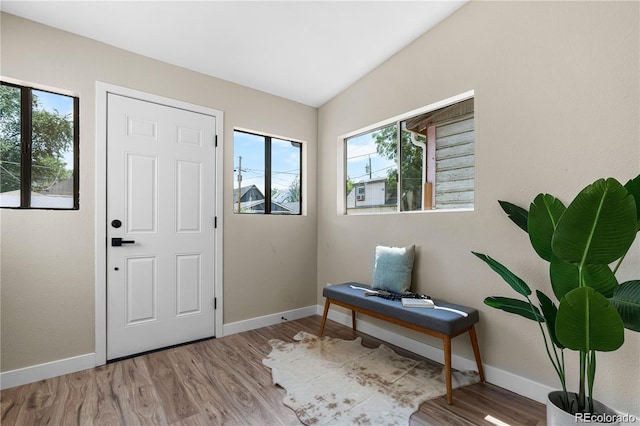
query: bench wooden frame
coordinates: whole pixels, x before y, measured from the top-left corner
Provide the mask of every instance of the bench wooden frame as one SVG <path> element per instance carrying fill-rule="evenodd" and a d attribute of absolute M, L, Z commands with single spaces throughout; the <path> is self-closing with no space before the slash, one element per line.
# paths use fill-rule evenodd
<path fill-rule="evenodd" d="M 329 309 L 331 303 L 352 310 L 352 329 L 356 331 L 356 312 L 380 319 L 388 322 L 421 332 L 434 337 L 441 338 L 443 342 L 445 372 L 447 399 L 448 404 L 453 404 L 451 372 L 452 374 L 451 361 L 451 339 L 468 331 L 471 341 L 480 379 L 483 383 L 485 380 L 476 332 L 473 324 L 469 327 L 451 335 L 432 330 L 413 323 L 411 323 L 370 310 L 359 307 L 343 302 L 331 299 L 327 297 L 325 303 L 323 315 L 319 333 L 319 337 L 323 335 L 324 330 Z"/>

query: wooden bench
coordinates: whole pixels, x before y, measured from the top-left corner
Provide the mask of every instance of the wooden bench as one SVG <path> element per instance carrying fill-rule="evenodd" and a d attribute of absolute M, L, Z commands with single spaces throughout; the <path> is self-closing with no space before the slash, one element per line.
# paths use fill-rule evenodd
<path fill-rule="evenodd" d="M 323 295 L 326 299 L 319 335 L 322 336 L 329 308 L 331 303 L 352 310 L 352 328 L 356 331 L 356 312 L 374 317 L 424 333 L 431 336 L 441 338 L 443 342 L 445 373 L 447 398 L 449 404 L 453 404 L 451 373 L 451 339 L 468 331 L 471 341 L 481 382 L 485 381 L 478 343 L 474 325 L 479 321 L 479 312 L 475 309 L 434 300 L 436 306 L 448 307 L 467 313 L 466 317 L 457 313 L 439 309 L 419 308 L 405 308 L 399 300 L 390 300 L 375 296 L 364 296 L 364 290 L 352 289 L 351 285 L 358 287 L 370 289 L 371 287 L 358 283 L 350 283 L 327 286 L 323 290 Z"/>

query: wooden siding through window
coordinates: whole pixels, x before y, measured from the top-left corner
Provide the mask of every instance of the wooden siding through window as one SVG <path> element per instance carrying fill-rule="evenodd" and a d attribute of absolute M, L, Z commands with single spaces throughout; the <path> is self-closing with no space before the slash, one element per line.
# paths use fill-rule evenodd
<path fill-rule="evenodd" d="M 435 209 L 472 208 L 474 203 L 474 118 L 472 116 L 459 121 L 437 126 L 436 131 L 436 145 L 435 160 L 436 164 L 435 181 Z"/>

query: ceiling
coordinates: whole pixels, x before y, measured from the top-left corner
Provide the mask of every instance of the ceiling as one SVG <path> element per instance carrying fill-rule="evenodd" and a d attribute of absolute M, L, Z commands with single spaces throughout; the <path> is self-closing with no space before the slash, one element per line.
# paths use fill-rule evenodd
<path fill-rule="evenodd" d="M 18 1 L 2 0 L 0 6 L 2 11 L 96 40 L 152 58 L 246 86 L 308 105 L 318 107 L 345 89 L 465 4 L 467 0 L 453 1 Z"/>

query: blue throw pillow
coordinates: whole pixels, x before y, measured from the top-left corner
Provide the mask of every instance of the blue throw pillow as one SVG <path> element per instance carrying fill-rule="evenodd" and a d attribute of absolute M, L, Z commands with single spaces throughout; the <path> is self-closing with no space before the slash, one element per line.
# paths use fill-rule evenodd
<path fill-rule="evenodd" d="M 375 252 L 374 269 L 372 287 L 375 289 L 379 289 L 397 293 L 403 293 L 409 290 L 411 286 L 412 276 L 412 272 L 415 254 L 415 244 L 407 247 L 395 247 L 377 246 Z"/>

